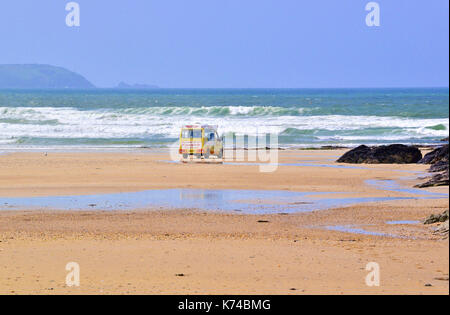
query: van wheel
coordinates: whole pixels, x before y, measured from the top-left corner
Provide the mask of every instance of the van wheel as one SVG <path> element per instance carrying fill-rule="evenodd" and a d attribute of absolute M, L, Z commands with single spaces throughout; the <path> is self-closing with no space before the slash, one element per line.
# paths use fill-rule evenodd
<path fill-rule="evenodd" d="M 188 154 L 183 154 L 182 157 L 183 155 L 183 159 L 187 159 L 188 158 Z"/>
<path fill-rule="evenodd" d="M 208 149 L 203 155 L 203 156 L 205 159 L 209 159 L 210 155 L 210 153 Z"/>

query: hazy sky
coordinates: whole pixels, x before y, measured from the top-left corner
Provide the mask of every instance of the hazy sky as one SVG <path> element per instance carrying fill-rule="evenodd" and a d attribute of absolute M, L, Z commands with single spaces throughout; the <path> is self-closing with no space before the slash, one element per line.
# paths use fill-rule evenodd
<path fill-rule="evenodd" d="M 78 0 L 81 10 L 81 27 L 67 28 L 65 7 L 69 0 L 15 0 L 0 2 L 0 63 L 43 63 L 62 66 L 80 73 L 99 87 L 115 86 L 119 82 L 156 84 L 162 87 L 296 87 L 381 87 L 448 86 L 449 72 L 449 0 L 378 0 L 381 10 L 381 26 L 369 28 L 365 22 L 367 13 L 365 7 L 369 0 L 116 0 Z"/>

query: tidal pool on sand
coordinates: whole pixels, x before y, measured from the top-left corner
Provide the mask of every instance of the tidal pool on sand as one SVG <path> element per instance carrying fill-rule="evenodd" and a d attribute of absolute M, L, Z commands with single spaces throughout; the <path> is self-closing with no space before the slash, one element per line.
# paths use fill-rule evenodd
<path fill-rule="evenodd" d="M 28 197 L 16 198 L 0 198 L 0 210 L 40 209 L 71 210 L 123 210 L 146 209 L 192 209 L 252 214 L 289 213 L 314 211 L 342 207 L 360 203 L 415 199 L 433 199 L 444 198 L 449 195 L 429 193 L 416 196 L 392 197 L 376 197 L 340 198 L 341 192 L 304 192 L 257 190 L 236 190 L 180 189 L 165 189 L 163 190 L 150 190 L 134 192 L 73 196 Z M 395 190 L 399 187 L 392 187 L 392 183 L 387 183 L 383 181 L 369 183 L 381 189 Z M 408 190 L 408 193 L 419 194 L 416 190 Z M 328 195 L 328 198 L 321 198 L 321 195 Z M 330 194 L 337 197 L 329 198 Z"/>
<path fill-rule="evenodd" d="M 415 225 L 420 223 L 420 221 L 414 220 L 398 220 L 396 221 L 390 221 L 386 222 L 386 224 L 391 225 Z"/>
<path fill-rule="evenodd" d="M 329 230 L 354 234 L 368 235 L 375 236 L 397 237 L 398 236 L 390 234 L 379 232 L 369 231 L 362 228 L 355 227 L 351 226 L 341 226 L 337 225 L 339 226 L 327 226 L 326 229 Z"/>

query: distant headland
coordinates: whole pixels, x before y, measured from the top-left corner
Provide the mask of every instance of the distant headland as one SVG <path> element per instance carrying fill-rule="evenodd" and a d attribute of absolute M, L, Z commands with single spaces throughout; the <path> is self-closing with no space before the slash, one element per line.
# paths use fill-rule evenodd
<path fill-rule="evenodd" d="M 0 64 L 0 89 L 92 89 L 97 87 L 81 75 L 77 73 L 64 68 L 50 65 L 40 64 Z M 131 90 L 136 89 L 142 90 L 151 89 L 158 89 L 159 87 L 155 85 L 139 84 L 129 84 L 121 81 L 114 89 L 127 89 Z"/>
<path fill-rule="evenodd" d="M 0 65 L 0 88 L 5 89 L 84 89 L 95 88 L 95 86 L 80 74 L 68 70 L 64 68 L 49 65 L 35 64 L 12 64 L 8 65 Z"/>

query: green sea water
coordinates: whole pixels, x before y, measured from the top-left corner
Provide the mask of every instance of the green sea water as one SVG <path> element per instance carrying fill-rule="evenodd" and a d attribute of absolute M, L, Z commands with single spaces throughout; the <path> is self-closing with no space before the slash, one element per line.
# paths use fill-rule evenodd
<path fill-rule="evenodd" d="M 85 147 L 104 148 L 165 147 L 177 140 L 179 129 L 183 124 L 202 123 L 218 125 L 221 134 L 250 135 L 266 133 L 277 134 L 280 147 L 318 147 L 326 145 L 354 146 L 360 144 L 383 144 L 394 143 L 417 144 L 435 144 L 449 135 L 449 88 L 417 89 L 158 89 L 141 91 L 104 89 L 80 90 L 0 90 L 0 148 Z"/>

